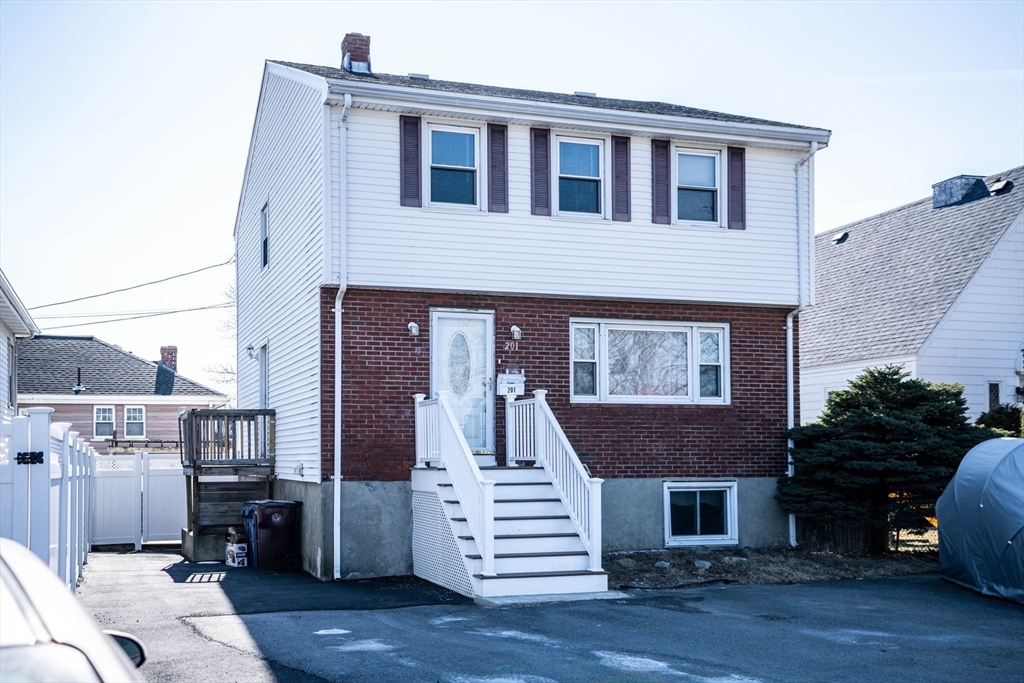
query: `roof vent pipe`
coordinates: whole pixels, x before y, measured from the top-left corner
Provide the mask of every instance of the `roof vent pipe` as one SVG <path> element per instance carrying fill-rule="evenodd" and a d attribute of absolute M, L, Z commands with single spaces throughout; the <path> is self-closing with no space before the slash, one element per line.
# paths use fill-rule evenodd
<path fill-rule="evenodd" d="M 981 176 L 974 176 L 962 175 L 939 182 L 933 185 L 933 209 L 965 204 L 989 196 L 989 190 Z"/>
<path fill-rule="evenodd" d="M 357 33 L 347 33 L 341 43 L 342 59 L 341 68 L 345 71 L 368 74 L 372 73 L 370 63 L 370 37 Z"/>

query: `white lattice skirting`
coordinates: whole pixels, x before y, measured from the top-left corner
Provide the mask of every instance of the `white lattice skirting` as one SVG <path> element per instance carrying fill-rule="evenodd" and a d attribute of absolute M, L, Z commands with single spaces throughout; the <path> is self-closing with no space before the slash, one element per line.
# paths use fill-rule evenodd
<path fill-rule="evenodd" d="M 467 567 L 460 548 L 440 499 L 436 493 L 413 491 L 413 562 L 415 575 L 469 597 L 473 597 L 473 590 Z"/>

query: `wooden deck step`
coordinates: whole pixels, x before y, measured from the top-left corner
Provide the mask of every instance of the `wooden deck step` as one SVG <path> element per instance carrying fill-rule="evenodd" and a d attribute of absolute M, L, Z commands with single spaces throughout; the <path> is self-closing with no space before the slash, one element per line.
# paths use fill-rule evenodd
<path fill-rule="evenodd" d="M 550 482 L 496 482 L 493 486 L 537 486 L 552 485 Z M 453 487 L 453 484 L 449 483 L 438 483 L 437 486 L 442 487 Z"/>

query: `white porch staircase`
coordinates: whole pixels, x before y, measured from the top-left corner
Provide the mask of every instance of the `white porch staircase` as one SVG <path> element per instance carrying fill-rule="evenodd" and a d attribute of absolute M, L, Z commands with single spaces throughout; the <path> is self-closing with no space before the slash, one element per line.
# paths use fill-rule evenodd
<path fill-rule="evenodd" d="M 417 465 L 412 474 L 414 524 L 413 539 L 414 574 L 471 597 L 497 597 L 598 592 L 607 591 L 607 576 L 600 563 L 600 480 L 591 478 L 572 450 L 544 400 L 544 392 L 535 392 L 536 398 L 509 404 L 510 423 L 520 445 L 517 452 L 515 438 L 510 440 L 509 467 L 480 466 L 465 443 L 444 395 L 429 402 L 417 395 Z M 524 427 L 538 425 L 540 434 Z M 535 466 L 516 466 L 526 460 Z"/>

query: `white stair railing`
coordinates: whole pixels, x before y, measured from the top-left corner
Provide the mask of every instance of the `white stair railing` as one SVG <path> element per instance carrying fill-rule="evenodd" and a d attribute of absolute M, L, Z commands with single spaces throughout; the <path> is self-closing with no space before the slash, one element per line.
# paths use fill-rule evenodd
<path fill-rule="evenodd" d="M 590 558 L 589 570 L 601 571 L 601 486 L 603 480 L 592 477 L 579 459 L 546 401 L 547 390 L 534 390 L 535 398 L 522 401 L 509 401 L 506 405 L 508 418 L 507 432 L 513 435 L 509 463 L 519 460 L 533 459 L 547 471 L 582 540 Z"/>
<path fill-rule="evenodd" d="M 417 466 L 429 466 L 429 462 L 439 462 L 446 470 L 482 558 L 482 576 L 495 576 L 494 557 L 494 481 L 484 479 L 448 401 L 446 392 L 440 392 L 437 399 L 425 400 L 425 394 L 414 394 L 415 407 L 416 457 Z"/>

